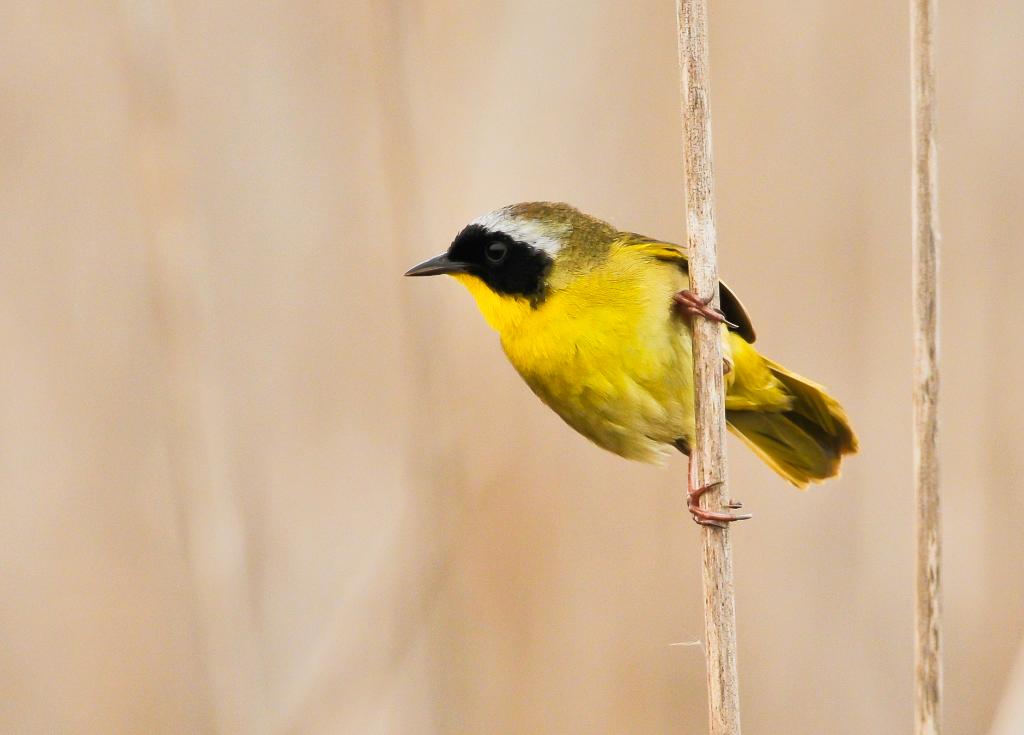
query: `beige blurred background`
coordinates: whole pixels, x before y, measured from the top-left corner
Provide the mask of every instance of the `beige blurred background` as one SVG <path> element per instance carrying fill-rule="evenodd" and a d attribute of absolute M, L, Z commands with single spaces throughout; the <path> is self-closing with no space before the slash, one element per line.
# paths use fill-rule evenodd
<path fill-rule="evenodd" d="M 0 733 L 704 733 L 704 658 L 702 628 L 698 533 L 683 509 L 684 459 L 658 470 L 600 452 L 569 430 L 521 385 L 465 292 L 450 280 L 403 281 L 404 268 L 443 249 L 466 220 L 506 202 L 566 199 L 625 228 L 680 241 L 685 238 L 673 2 L 219 2 L 135 0 L 121 3 L 9 2 L 0 5 L 0 347 Z M 779 2 L 711 3 L 714 136 L 722 272 L 752 311 L 764 352 L 831 387 L 849 409 L 864 446 L 839 481 L 800 495 L 735 442 L 731 470 L 737 493 L 757 517 L 735 534 L 743 720 L 748 733 L 909 733 L 912 707 L 912 527 L 910 407 L 908 20 L 906 2 Z M 1024 629 L 1024 518 L 1020 315 L 1024 258 L 1024 4 L 940 2 L 940 90 L 947 719 L 949 733 L 1024 733 Z"/>

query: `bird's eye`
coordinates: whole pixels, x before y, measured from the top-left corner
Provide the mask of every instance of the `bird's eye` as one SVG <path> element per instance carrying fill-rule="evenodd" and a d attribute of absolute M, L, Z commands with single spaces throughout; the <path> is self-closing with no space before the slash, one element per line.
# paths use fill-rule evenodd
<path fill-rule="evenodd" d="M 510 249 L 506 243 L 499 241 L 491 241 L 484 247 L 484 253 L 487 260 L 491 265 L 500 265 L 506 258 Z"/>

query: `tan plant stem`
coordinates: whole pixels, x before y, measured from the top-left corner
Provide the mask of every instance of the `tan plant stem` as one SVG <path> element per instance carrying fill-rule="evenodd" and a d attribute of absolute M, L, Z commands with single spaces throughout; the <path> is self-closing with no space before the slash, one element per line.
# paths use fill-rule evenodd
<path fill-rule="evenodd" d="M 686 182 L 690 288 L 703 298 L 713 297 L 712 304 L 718 306 L 718 280 L 713 192 L 707 17 L 706 0 L 677 0 L 677 14 Z M 702 526 L 705 629 L 710 731 L 711 735 L 739 735 L 740 727 L 732 557 L 728 528 Z M 721 485 L 702 495 L 701 506 L 719 511 L 728 495 L 725 447 L 726 436 L 720 323 L 698 318 L 693 320 L 693 343 L 696 398 L 696 439 L 691 458 L 692 481 L 697 487 L 721 481 Z"/>
<path fill-rule="evenodd" d="M 917 513 L 916 536 L 916 557 L 915 734 L 920 735 L 938 735 L 941 731 L 942 667 L 941 654 L 941 559 L 939 475 L 937 443 L 938 353 L 937 273 L 938 261 L 937 208 L 937 172 L 935 126 L 934 27 L 936 0 L 911 0 L 911 42 L 913 130 L 913 178 L 912 191 L 913 224 L 914 438 L 914 477 Z"/>

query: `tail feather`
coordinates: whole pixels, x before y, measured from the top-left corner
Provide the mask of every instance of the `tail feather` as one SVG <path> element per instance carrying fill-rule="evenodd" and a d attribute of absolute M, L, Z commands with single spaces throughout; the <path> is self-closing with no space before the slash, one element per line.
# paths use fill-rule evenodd
<path fill-rule="evenodd" d="M 847 417 L 839 403 L 825 392 L 824 388 L 787 370 L 773 361 L 763 358 L 764 363 L 791 399 L 789 407 L 781 411 L 773 406 L 768 411 L 746 410 L 727 410 L 727 419 L 731 430 L 740 437 L 768 464 L 791 483 L 802 489 L 812 482 L 819 482 L 839 474 L 842 455 L 857 452 L 858 442 Z"/>

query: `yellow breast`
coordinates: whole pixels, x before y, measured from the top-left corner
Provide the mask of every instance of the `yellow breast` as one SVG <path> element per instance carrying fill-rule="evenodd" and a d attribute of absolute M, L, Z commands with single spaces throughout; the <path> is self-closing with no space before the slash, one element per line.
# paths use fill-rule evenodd
<path fill-rule="evenodd" d="M 656 461 L 671 451 L 671 443 L 680 438 L 693 440 L 692 370 L 689 329 L 672 308 L 672 294 L 688 286 L 686 275 L 676 266 L 627 249 L 615 250 L 604 264 L 568 281 L 567 285 L 548 294 L 542 302 L 534 306 L 526 299 L 499 295 L 473 276 L 455 276 L 471 291 L 488 323 L 499 332 L 506 355 L 534 392 L 575 429 L 603 447 L 627 458 Z"/>

